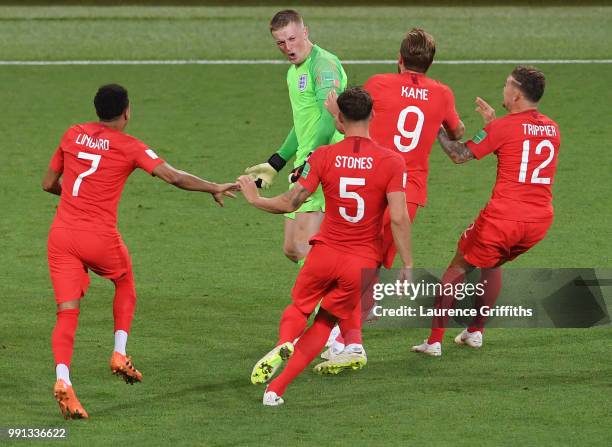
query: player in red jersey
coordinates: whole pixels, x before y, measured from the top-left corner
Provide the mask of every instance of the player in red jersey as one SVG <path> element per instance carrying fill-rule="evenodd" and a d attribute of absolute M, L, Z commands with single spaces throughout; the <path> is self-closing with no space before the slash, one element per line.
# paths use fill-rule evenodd
<path fill-rule="evenodd" d="M 405 165 L 399 156 L 373 142 L 369 137 L 368 126 L 371 116 L 372 102 L 367 92 L 359 88 L 345 90 L 338 99 L 337 129 L 344 129 L 345 139 L 337 144 L 321 147 L 312 154 L 295 188 L 282 195 L 271 198 L 260 198 L 252 178 L 243 175 L 239 180 L 242 192 L 250 204 L 272 213 L 285 213 L 296 209 L 322 184 L 326 205 L 326 212 L 320 230 L 310 241 L 312 248 L 292 290 L 292 302 L 281 316 L 278 345 L 255 365 L 251 377 L 252 383 L 264 383 L 270 379 L 284 360 L 290 358 L 283 372 L 269 385 L 264 394 L 263 404 L 273 406 L 283 403 L 282 395 L 288 385 L 315 357 L 324 345 L 337 321 L 348 318 L 360 301 L 361 288 L 367 284 L 367 268 L 374 272 L 382 259 L 382 242 L 381 233 L 383 213 L 389 207 L 391 226 L 403 264 L 402 279 L 407 279 L 412 265 L 410 242 L 410 222 L 405 203 Z M 305 331 L 308 319 L 320 301 L 320 308 L 311 326 Z"/>
<path fill-rule="evenodd" d="M 455 163 L 461 163 L 495 153 L 498 159 L 496 181 L 491 198 L 474 222 L 463 233 L 458 243 L 457 252 L 442 280 L 443 284 L 455 284 L 463 282 L 466 274 L 476 268 L 481 268 L 480 283 L 485 285 L 485 294 L 475 299 L 478 314 L 468 327 L 455 338 L 455 343 L 476 348 L 481 347 L 485 321 L 481 311 L 484 306 L 493 306 L 501 288 L 501 266 L 527 251 L 544 238 L 553 220 L 552 189 L 560 144 L 559 126 L 552 120 L 538 111 L 538 102 L 544 93 L 545 78 L 542 72 L 532 67 L 517 66 L 506 80 L 503 92 L 503 105 L 509 113 L 501 118 L 495 120 L 495 111 L 484 100 L 477 98 L 477 111 L 484 117 L 485 127 L 476 136 L 466 143 L 451 141 L 443 128 L 439 132 L 438 139 L 444 150 Z M 441 344 L 448 319 L 444 315 L 434 318 L 431 335 L 424 343 L 413 347 L 413 351 L 437 356 L 441 355 Z M 456 302 L 451 293 L 436 298 L 435 308 L 444 310 L 452 308 Z"/>
<path fill-rule="evenodd" d="M 57 320 L 52 336 L 52 348 L 55 360 L 57 380 L 53 392 L 65 418 L 87 418 L 88 414 L 78 400 L 72 387 L 69 371 L 80 309 L 80 300 L 86 292 L 89 284 L 88 270 L 114 282 L 115 292 L 113 307 L 115 342 L 111 363 L 112 372 L 123 377 L 127 383 L 141 382 L 142 374 L 135 368 L 125 350 L 136 303 L 136 296 L 131 259 L 117 229 L 117 208 L 125 182 L 134 169 L 139 168 L 181 189 L 211 193 L 215 201 L 222 206 L 224 196 L 234 197 L 231 191 L 238 189 L 234 183 L 218 184 L 206 181 L 185 172 L 174 169 L 144 143 L 123 132 L 130 118 L 130 108 L 127 90 L 117 84 L 101 86 L 95 97 L 94 102 L 99 121 L 75 125 L 68 129 L 54 155 L 42 184 L 44 191 L 62 196 L 48 237 L 48 260 L 57 306 Z"/>
<path fill-rule="evenodd" d="M 405 162 L 408 173 L 406 196 L 408 211 L 413 223 L 419 206 L 425 206 L 427 199 L 427 183 L 429 168 L 429 156 L 440 126 L 444 127 L 451 139 L 459 140 L 464 135 L 464 126 L 457 113 L 452 89 L 442 83 L 430 78 L 426 74 L 433 61 L 436 47 L 434 38 L 422 29 L 415 28 L 409 31 L 401 43 L 398 64 L 398 73 L 378 74 L 368 79 L 364 86 L 373 99 L 374 116 L 370 124 L 370 135 L 375 142 L 400 154 Z M 336 373 L 366 364 L 367 358 L 362 343 L 361 323 L 368 315 L 371 299 L 364 298 L 363 308 L 358 307 L 351 319 L 344 320 L 340 326 L 341 334 L 321 356 L 328 361 L 318 364 L 319 371 Z M 387 212 L 384 217 L 383 236 L 383 264 L 387 269 L 392 266 L 396 253 Z"/>

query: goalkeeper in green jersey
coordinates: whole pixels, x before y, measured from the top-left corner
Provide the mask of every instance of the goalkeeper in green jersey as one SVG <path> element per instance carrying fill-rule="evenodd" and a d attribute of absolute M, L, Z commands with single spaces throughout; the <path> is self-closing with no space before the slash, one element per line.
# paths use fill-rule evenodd
<path fill-rule="evenodd" d="M 287 82 L 293 117 L 293 126 L 281 147 L 266 162 L 247 168 L 245 172 L 255 179 L 258 186 L 265 189 L 270 188 L 278 173 L 294 155 L 294 168 L 289 177 L 290 184 L 298 180 L 308 155 L 320 146 L 336 143 L 342 139 L 342 135 L 336 130 L 333 118 L 324 106 L 324 102 L 331 89 L 339 93 L 346 88 L 347 78 L 338 58 L 334 55 L 312 43 L 309 39 L 308 31 L 299 12 L 291 10 L 285 10 L 277 13 L 270 22 L 270 31 L 279 49 L 288 59 L 291 64 L 287 74 Z M 320 187 L 295 213 L 286 214 L 284 249 L 285 255 L 294 262 L 300 262 L 310 252 L 309 239 L 318 231 L 325 208 L 323 193 Z"/>

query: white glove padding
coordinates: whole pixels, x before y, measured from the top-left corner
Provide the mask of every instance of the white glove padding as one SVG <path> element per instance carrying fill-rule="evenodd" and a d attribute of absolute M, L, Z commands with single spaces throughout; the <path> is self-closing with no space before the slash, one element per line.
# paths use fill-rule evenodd
<path fill-rule="evenodd" d="M 256 182 L 259 178 L 261 181 L 261 189 L 269 189 L 272 185 L 276 176 L 277 176 L 278 172 L 274 169 L 270 163 L 266 162 L 253 166 L 249 167 L 245 170 L 245 174 L 250 175 Z"/>

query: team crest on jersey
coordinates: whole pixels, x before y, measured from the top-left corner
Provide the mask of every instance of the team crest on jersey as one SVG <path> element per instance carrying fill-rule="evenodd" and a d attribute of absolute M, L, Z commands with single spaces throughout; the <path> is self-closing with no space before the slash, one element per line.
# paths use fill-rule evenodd
<path fill-rule="evenodd" d="M 306 75 L 308 74 L 301 74 L 298 81 L 298 87 L 300 92 L 302 92 L 306 89 L 308 76 Z"/>
<path fill-rule="evenodd" d="M 481 142 L 486 138 L 488 134 L 487 133 L 484 129 L 481 129 L 472 139 L 472 140 L 475 144 L 479 144 Z"/>

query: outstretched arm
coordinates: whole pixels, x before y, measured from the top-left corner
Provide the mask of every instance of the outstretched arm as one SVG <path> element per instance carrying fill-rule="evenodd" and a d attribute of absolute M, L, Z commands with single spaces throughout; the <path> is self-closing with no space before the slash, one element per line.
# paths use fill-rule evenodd
<path fill-rule="evenodd" d="M 242 193 L 247 201 L 252 205 L 264 211 L 275 214 L 289 213 L 297 210 L 312 193 L 298 183 L 292 188 L 283 194 L 270 198 L 260 197 L 258 190 L 253 179 L 249 176 L 244 175 L 239 177 L 238 182 Z"/>
<path fill-rule="evenodd" d="M 62 188 L 60 179 L 62 174 L 54 171 L 53 169 L 49 168 L 42 182 L 42 187 L 44 191 L 57 195 L 61 195 Z"/>
<path fill-rule="evenodd" d="M 184 190 L 206 192 L 211 193 L 215 201 L 221 206 L 223 206 L 223 196 L 235 198 L 235 195 L 231 192 L 240 189 L 236 183 L 229 183 L 219 184 L 202 179 L 185 171 L 178 170 L 164 162 L 153 169 L 152 174 L 160 178 L 166 182 Z"/>
<path fill-rule="evenodd" d="M 449 137 L 445 129 L 441 127 L 438 133 L 438 141 L 444 151 L 454 163 L 459 164 L 464 163 L 475 158 L 473 154 L 465 143 L 453 140 Z"/>

